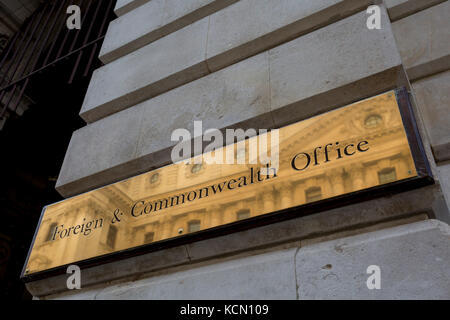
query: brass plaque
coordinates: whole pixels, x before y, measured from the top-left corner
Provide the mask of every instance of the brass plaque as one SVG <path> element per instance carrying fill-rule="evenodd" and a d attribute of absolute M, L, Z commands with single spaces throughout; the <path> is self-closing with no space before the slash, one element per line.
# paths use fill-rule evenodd
<path fill-rule="evenodd" d="M 193 233 L 282 210 L 418 176 L 394 90 L 386 93 L 279 129 L 279 169 L 261 174 L 261 163 L 228 165 L 208 164 L 174 164 L 47 206 L 44 210 L 24 272 L 24 276 L 93 258 Z M 225 146 L 225 154 L 233 148 L 237 157 L 247 155 L 235 145 Z M 259 137 L 254 137 L 244 141 L 246 152 L 253 139 Z"/>

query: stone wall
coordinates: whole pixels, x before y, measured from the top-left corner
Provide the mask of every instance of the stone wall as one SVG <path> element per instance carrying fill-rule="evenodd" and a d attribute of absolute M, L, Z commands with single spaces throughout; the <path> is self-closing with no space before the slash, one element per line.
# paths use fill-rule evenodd
<path fill-rule="evenodd" d="M 168 298 L 194 299 L 201 298 L 299 299 L 344 298 L 384 299 L 397 298 L 450 298 L 449 246 L 450 164 L 449 38 L 450 30 L 450 1 L 386 0 L 381 4 L 382 27 L 379 31 L 366 28 L 367 6 L 378 1 L 328 0 L 306 1 L 290 0 L 190 1 L 163 0 L 120 0 L 116 6 L 117 19 L 111 23 L 100 56 L 106 64 L 94 73 L 80 115 L 88 124 L 73 134 L 57 184 L 57 190 L 65 197 L 76 195 L 170 163 L 170 133 L 176 128 L 193 129 L 193 120 L 203 120 L 205 127 L 277 128 L 398 87 L 406 87 L 410 92 L 419 128 L 436 184 L 334 209 L 310 216 L 214 238 L 84 270 L 81 291 L 65 293 L 65 275 L 28 283 L 28 290 L 38 298 L 124 299 L 129 298 L 163 299 Z M 374 263 L 382 269 L 382 290 L 368 290 L 366 268 Z"/>
<path fill-rule="evenodd" d="M 450 276 L 447 270 L 446 262 L 450 261 L 450 229 L 448 225 L 434 219 L 400 226 L 365 233 L 333 240 L 318 239 L 322 242 L 301 241 L 289 248 L 280 247 L 268 252 L 260 251 L 251 256 L 236 256 L 231 260 L 215 261 L 209 264 L 194 264 L 188 270 L 174 269 L 166 273 L 149 274 L 137 280 L 112 283 L 108 286 L 69 294 L 50 296 L 49 299 L 150 299 L 154 300 L 175 299 L 307 299 L 448 299 L 450 292 Z M 366 283 L 368 277 L 367 267 L 374 264 L 379 265 L 382 275 L 381 290 L 368 290 Z M 432 263 L 424 265 L 424 260 Z"/>

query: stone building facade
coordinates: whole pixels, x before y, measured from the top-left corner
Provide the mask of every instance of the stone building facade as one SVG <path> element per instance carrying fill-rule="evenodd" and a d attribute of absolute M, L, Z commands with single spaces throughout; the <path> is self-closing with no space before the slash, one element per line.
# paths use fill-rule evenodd
<path fill-rule="evenodd" d="M 68 198 L 165 166 L 171 162 L 171 133 L 179 127 L 193 131 L 193 122 L 200 119 L 207 128 L 279 128 L 402 87 L 408 90 L 419 130 L 435 183 L 337 207 L 313 214 L 160 249 L 137 256 L 82 269 L 82 290 L 72 291 L 66 288 L 67 274 L 52 276 L 27 283 L 28 290 L 38 299 L 343 299 L 450 298 L 450 273 L 447 266 L 450 261 L 450 70 L 450 5 L 449 1 L 391 0 L 380 1 L 354 0 L 118 0 L 116 8 L 118 18 L 110 24 L 100 55 L 105 65 L 95 71 L 79 115 L 88 123 L 73 134 L 56 186 L 60 194 Z M 260 212 L 270 212 L 272 208 L 288 207 L 295 201 L 306 203 L 344 193 L 354 185 L 363 188 L 407 177 L 414 166 L 398 142 L 400 126 L 394 116 L 384 114 L 382 107 L 372 106 L 352 115 L 337 112 L 333 123 L 316 123 L 298 131 L 289 138 L 287 152 L 308 135 L 320 142 L 342 131 L 357 132 L 363 125 L 387 150 L 363 165 L 357 159 L 326 171 L 316 170 L 304 177 L 281 176 L 275 187 L 266 184 L 236 199 L 228 198 L 222 203 L 212 200 L 193 210 L 180 209 L 176 219 L 155 219 L 145 224 L 130 224 L 127 230 L 106 229 L 95 235 L 106 251 L 123 242 L 139 245 L 155 242 L 179 231 L 196 232 L 210 225 L 223 224 L 250 218 Z M 204 166 L 175 166 L 161 174 L 143 175 L 131 183 L 109 188 L 94 201 L 73 205 L 73 212 L 88 206 L 91 219 L 100 219 L 105 212 L 142 197 L 141 191 L 151 189 L 162 196 L 178 186 L 195 184 L 195 178 L 212 170 L 220 176 L 229 174 Z M 369 290 L 366 284 L 370 264 L 381 268 L 381 289 Z M 369 29 L 367 7 L 374 4 L 381 8 L 381 29 Z M 66 257 L 76 254 L 64 248 L 63 242 L 47 242 L 37 250 L 54 250 Z M 90 252 L 89 242 L 80 242 L 76 250 Z M 44 268 L 52 262 L 36 258 L 35 264 Z M 50 236 L 57 221 L 47 221 Z M 213 216 L 216 211 L 223 212 L 218 222 Z M 57 214 L 71 215 L 76 213 L 65 211 Z"/>

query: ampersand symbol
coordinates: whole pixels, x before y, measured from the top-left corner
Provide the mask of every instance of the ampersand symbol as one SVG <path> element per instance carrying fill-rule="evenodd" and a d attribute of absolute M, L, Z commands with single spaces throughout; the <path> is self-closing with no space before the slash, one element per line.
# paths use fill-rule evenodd
<path fill-rule="evenodd" d="M 120 216 L 124 215 L 123 214 L 119 209 L 116 209 L 114 212 L 113 216 L 114 214 L 114 216 L 111 222 L 113 224 L 117 222 L 120 222 L 121 221 L 119 217 Z"/>

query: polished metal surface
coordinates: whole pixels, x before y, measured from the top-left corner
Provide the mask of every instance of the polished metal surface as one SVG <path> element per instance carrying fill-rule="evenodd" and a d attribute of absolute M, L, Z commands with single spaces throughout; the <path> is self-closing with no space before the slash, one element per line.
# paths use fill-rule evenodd
<path fill-rule="evenodd" d="M 248 164 L 173 164 L 75 197 L 46 207 L 26 267 L 26 275 L 144 245 L 193 233 L 282 210 L 414 177 L 417 173 L 394 91 L 386 93 L 279 129 L 279 169 L 261 173 L 262 163 Z M 246 154 L 246 163 L 251 162 L 248 156 L 249 147 L 258 137 L 253 137 L 240 144 L 225 146 L 224 155 L 232 151 L 236 158 Z M 244 144 L 246 153 L 241 151 Z"/>

